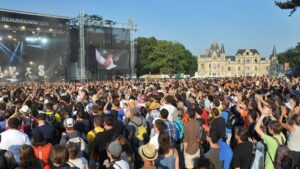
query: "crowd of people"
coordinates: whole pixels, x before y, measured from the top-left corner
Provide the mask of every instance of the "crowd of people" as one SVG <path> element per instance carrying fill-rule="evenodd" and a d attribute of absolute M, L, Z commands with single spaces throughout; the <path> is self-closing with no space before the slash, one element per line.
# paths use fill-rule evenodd
<path fill-rule="evenodd" d="M 258 169 L 262 168 L 271 169 L 287 169 L 300 167 L 300 78 L 274 78 L 265 76 L 260 77 L 209 78 L 197 79 L 171 79 L 142 81 L 136 80 L 107 81 L 80 83 L 34 83 L 0 84 L 0 169 L 76 169 L 107 169 L 184 169 Z"/>

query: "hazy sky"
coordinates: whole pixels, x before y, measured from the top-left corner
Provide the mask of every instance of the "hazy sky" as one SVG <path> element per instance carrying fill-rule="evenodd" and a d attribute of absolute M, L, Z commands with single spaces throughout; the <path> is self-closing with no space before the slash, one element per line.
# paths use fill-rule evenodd
<path fill-rule="evenodd" d="M 173 41 L 177 41 L 185 45 L 194 55 L 199 54 L 204 54 L 206 48 L 209 48 L 212 42 L 224 43 L 225 49 L 227 55 L 234 55 L 239 48 L 256 48 L 264 57 L 268 57 L 272 51 L 273 45 L 276 45 L 278 52 L 284 51 L 289 48 L 295 46 L 297 42 L 300 42 L 300 10 L 295 12 L 292 18 L 288 16 L 290 11 L 286 10 L 281 10 L 275 5 L 273 0 L 0 0 L 0 7 L 17 10 L 32 12 L 37 12 L 51 14 L 74 17 L 78 15 L 80 10 L 84 10 L 87 14 L 96 14 L 101 16 L 105 19 L 113 20 L 119 22 L 126 23 L 130 17 L 138 26 L 139 30 L 135 33 L 135 37 L 139 36 L 148 37 L 153 36 L 159 39 L 163 39 Z"/>

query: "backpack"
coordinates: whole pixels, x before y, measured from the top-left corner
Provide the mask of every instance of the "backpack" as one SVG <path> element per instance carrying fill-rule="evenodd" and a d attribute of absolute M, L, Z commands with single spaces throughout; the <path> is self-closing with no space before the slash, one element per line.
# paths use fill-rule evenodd
<path fill-rule="evenodd" d="M 182 140 L 183 139 L 184 131 L 184 126 L 182 122 L 176 121 L 174 123 L 176 127 L 176 138 L 177 136 L 176 140 Z"/>
<path fill-rule="evenodd" d="M 85 142 L 79 135 L 75 137 L 71 138 L 67 135 L 64 136 L 66 141 L 67 141 L 66 145 L 68 145 L 68 143 L 72 142 L 76 144 L 80 151 L 84 153 L 87 152 L 87 146 Z"/>
<path fill-rule="evenodd" d="M 228 129 L 232 129 L 236 124 L 238 120 L 238 119 L 234 113 L 232 112 L 234 111 L 228 110 L 230 111 L 225 111 L 228 113 L 226 126 Z"/>
<path fill-rule="evenodd" d="M 278 147 L 276 151 L 274 160 L 273 161 L 270 155 L 268 150 L 268 154 L 273 164 L 275 169 L 281 169 L 281 164 L 283 160 L 286 160 L 286 158 L 290 158 L 288 159 L 292 160 L 291 156 L 291 152 L 285 143 L 282 137 L 281 138 L 282 144 L 280 144 L 277 138 L 273 137 L 278 145 Z"/>
<path fill-rule="evenodd" d="M 132 121 L 131 122 L 135 125 L 137 129 L 136 128 L 136 133 L 135 135 L 136 137 L 139 141 L 143 141 L 144 140 L 144 136 L 143 135 L 147 133 L 147 129 L 143 124 L 143 120 L 144 122 L 143 118 L 141 119 L 141 123 L 142 124 L 138 125 Z"/>

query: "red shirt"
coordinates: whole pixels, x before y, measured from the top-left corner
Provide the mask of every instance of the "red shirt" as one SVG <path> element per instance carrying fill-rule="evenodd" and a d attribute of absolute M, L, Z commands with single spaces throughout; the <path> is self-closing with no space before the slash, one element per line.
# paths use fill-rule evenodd
<path fill-rule="evenodd" d="M 44 165 L 43 169 L 50 169 L 50 158 L 49 160 L 50 156 L 50 152 L 52 148 L 52 145 L 49 143 L 43 146 L 39 146 L 37 147 L 33 146 L 34 152 L 35 152 L 35 156 L 43 162 L 43 167 Z"/>

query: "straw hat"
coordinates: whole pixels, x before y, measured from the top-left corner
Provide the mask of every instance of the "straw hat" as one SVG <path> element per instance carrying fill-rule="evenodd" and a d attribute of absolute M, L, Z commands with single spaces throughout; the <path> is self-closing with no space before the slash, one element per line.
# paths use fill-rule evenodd
<path fill-rule="evenodd" d="M 160 106 L 160 104 L 155 101 L 154 101 L 149 105 L 149 109 L 152 110 L 158 109 Z"/>
<path fill-rule="evenodd" d="M 156 150 L 154 145 L 152 144 L 148 144 L 140 146 L 138 150 L 139 154 L 142 158 L 143 159 L 150 161 L 153 161 L 157 159 L 158 154 Z"/>

